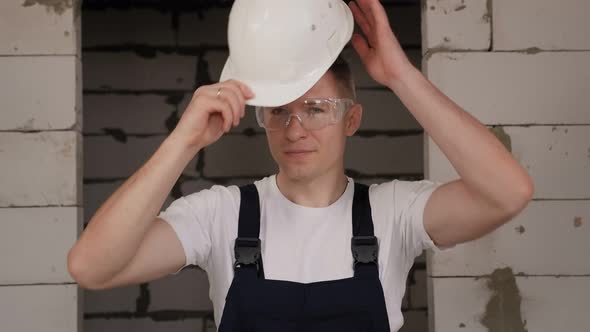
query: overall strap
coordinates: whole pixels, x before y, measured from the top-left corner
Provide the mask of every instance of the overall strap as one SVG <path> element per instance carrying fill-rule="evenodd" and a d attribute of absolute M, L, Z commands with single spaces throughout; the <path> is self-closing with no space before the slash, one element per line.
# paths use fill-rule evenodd
<path fill-rule="evenodd" d="M 236 239 L 234 248 L 235 256 L 234 270 L 236 273 L 242 270 L 245 272 L 254 271 L 259 278 L 264 278 L 264 274 L 262 262 L 261 247 L 261 242 L 259 238 L 260 226 L 260 205 L 258 192 L 255 184 L 240 186 L 241 199 L 240 204 L 238 226 L 238 235 Z"/>
<path fill-rule="evenodd" d="M 369 186 L 355 182 L 355 186 L 354 193 L 352 211 L 352 229 L 353 236 L 351 240 L 351 248 L 354 261 L 354 277 L 361 277 L 378 278 L 378 243 L 377 239 L 374 235 L 374 230 L 369 195 Z"/>

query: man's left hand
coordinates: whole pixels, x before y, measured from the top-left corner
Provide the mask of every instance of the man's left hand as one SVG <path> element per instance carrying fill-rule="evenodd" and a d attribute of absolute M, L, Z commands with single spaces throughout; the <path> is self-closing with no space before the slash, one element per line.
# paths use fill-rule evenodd
<path fill-rule="evenodd" d="M 353 14 L 355 20 L 367 38 L 355 33 L 352 37 L 352 44 L 359 55 L 367 71 L 374 80 L 382 84 L 391 88 L 397 81 L 401 79 L 406 71 L 413 68 L 413 66 L 405 54 L 390 26 L 388 18 L 384 8 L 378 0 L 358 0 L 349 2 L 349 6 Z"/>

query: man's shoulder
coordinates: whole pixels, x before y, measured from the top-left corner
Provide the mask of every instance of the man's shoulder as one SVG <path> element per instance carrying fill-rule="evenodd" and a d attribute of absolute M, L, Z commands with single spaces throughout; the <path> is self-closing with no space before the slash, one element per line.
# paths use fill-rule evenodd
<path fill-rule="evenodd" d="M 427 179 L 415 180 L 394 179 L 385 181 L 372 183 L 366 183 L 369 187 L 369 192 L 372 199 L 376 199 L 380 198 L 391 199 L 395 198 L 402 199 L 405 197 L 414 195 L 437 187 L 443 184 L 442 182 Z"/>
<path fill-rule="evenodd" d="M 271 176 L 268 176 L 254 181 L 242 181 L 238 180 L 230 183 L 210 183 L 207 185 L 194 186 L 188 190 L 191 192 L 183 197 L 189 201 L 194 200 L 201 200 L 205 199 L 212 200 L 227 200 L 240 201 L 240 187 L 254 184 L 259 192 L 264 191 L 268 187 Z"/>

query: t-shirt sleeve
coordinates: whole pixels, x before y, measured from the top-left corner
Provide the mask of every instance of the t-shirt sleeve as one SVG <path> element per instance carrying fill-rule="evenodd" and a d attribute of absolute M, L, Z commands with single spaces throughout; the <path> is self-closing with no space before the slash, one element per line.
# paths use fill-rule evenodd
<path fill-rule="evenodd" d="M 208 260 L 211 250 L 210 224 L 215 212 L 216 201 L 216 192 L 210 189 L 206 189 L 186 196 L 181 197 L 172 202 L 165 210 L 160 212 L 159 217 L 170 224 L 179 239 L 184 251 L 186 258 L 185 265 L 173 274 L 178 274 L 185 267 L 189 265 L 196 265 L 206 270 Z"/>
<path fill-rule="evenodd" d="M 399 227 L 406 248 L 409 254 L 414 258 L 421 254 L 424 249 L 446 249 L 441 247 L 437 247 L 427 232 L 424 225 L 424 211 L 428 200 L 437 187 L 442 185 L 443 183 L 436 181 L 429 180 L 411 181 L 393 180 L 394 209 L 394 217 Z"/>

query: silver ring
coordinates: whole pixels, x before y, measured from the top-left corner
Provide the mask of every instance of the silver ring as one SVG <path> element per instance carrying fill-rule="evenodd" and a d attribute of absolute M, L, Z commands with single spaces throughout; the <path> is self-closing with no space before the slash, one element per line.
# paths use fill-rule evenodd
<path fill-rule="evenodd" d="M 216 95 L 217 98 L 219 98 L 221 94 L 222 90 L 221 86 L 220 88 L 218 88 Z"/>

